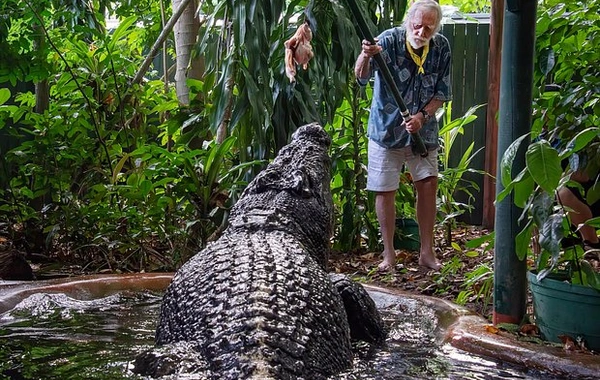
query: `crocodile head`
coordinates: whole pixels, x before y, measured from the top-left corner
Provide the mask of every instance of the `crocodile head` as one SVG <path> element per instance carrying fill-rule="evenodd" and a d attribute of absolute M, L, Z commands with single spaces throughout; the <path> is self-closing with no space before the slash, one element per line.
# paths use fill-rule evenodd
<path fill-rule="evenodd" d="M 246 228 L 244 229 L 283 230 L 291 234 L 306 247 L 310 255 L 325 267 L 328 259 L 329 245 L 333 227 L 333 206 L 330 188 L 330 177 L 331 162 L 328 152 L 332 139 L 318 123 L 303 125 L 293 134 L 291 142 L 282 148 L 275 159 L 248 185 L 233 208 L 229 219 L 230 229 Z"/>

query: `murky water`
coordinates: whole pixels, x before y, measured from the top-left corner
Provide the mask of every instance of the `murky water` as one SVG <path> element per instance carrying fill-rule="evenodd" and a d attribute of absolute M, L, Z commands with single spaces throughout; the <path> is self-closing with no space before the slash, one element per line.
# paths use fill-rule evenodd
<path fill-rule="evenodd" d="M 134 379 L 141 378 L 130 372 L 130 362 L 136 354 L 151 347 L 161 299 L 160 293 L 143 292 L 123 292 L 93 300 L 78 300 L 63 294 L 36 293 L 25 299 L 11 310 L 0 315 L 0 378 L 19 379 Z M 435 341 L 436 317 L 432 309 L 413 299 L 394 300 L 375 294 L 375 299 L 391 329 L 386 348 L 370 351 L 365 347 L 357 347 L 355 365 L 352 370 L 335 377 L 336 380 L 401 379 L 554 379 L 547 374 L 529 373 L 525 369 L 507 366 L 460 351 L 448 345 L 438 346 Z"/>

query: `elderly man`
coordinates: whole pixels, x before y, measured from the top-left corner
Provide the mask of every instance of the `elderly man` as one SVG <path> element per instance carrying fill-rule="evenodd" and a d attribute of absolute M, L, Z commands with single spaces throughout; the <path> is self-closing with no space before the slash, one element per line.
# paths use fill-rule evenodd
<path fill-rule="evenodd" d="M 433 233 L 436 215 L 437 176 L 438 122 L 434 116 L 437 109 L 451 99 L 450 70 L 451 55 L 448 40 L 439 33 L 442 11 L 438 3 L 432 0 L 418 0 L 409 8 L 403 26 L 386 30 L 377 37 L 377 45 L 372 45 L 366 40 L 362 40 L 362 50 L 355 64 L 355 72 L 358 82 L 364 86 L 374 74 L 374 89 L 368 128 L 368 169 L 367 190 L 376 192 L 375 203 L 384 248 L 383 261 L 379 266 L 379 270 L 394 270 L 396 258 L 393 242 L 395 227 L 395 194 L 398 188 L 399 176 L 405 164 L 411 173 L 416 189 L 416 214 L 421 242 L 419 264 L 425 267 L 438 270 L 441 265 L 435 256 L 433 248 Z M 397 86 L 411 115 L 410 121 L 404 123 L 400 112 L 390 90 L 386 86 L 375 62 L 371 57 L 380 52 L 394 77 Z M 427 158 L 413 153 L 410 133 L 419 133 L 429 152 Z"/>

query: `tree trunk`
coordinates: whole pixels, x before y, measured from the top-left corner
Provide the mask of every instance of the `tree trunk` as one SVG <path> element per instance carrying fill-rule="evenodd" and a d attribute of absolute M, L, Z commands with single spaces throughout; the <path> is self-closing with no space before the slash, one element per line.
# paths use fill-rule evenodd
<path fill-rule="evenodd" d="M 35 83 L 35 96 L 36 100 L 35 111 L 36 113 L 43 114 L 49 107 L 49 85 L 48 80 L 44 78 L 45 79 L 40 80 Z M 45 36 L 39 24 L 35 24 L 33 28 L 36 31 L 37 37 L 34 43 L 35 48 L 39 55 L 42 56 L 45 50 Z"/>
<path fill-rule="evenodd" d="M 173 10 L 173 14 L 167 23 L 163 28 L 157 40 L 151 48 L 143 63 L 141 65 L 131 83 L 133 85 L 141 83 L 143 78 L 163 43 L 174 28 L 175 24 L 179 19 L 184 9 L 177 8 Z M 191 0 L 181 0 L 178 6 L 185 5 L 189 5 Z M 165 75 L 167 70 L 165 67 Z"/>
<path fill-rule="evenodd" d="M 204 64 L 203 60 L 193 56 L 192 52 L 196 43 L 200 24 L 199 20 L 196 14 L 197 6 L 197 1 L 195 0 L 189 3 L 176 23 L 174 27 L 176 58 L 176 67 L 175 82 L 177 97 L 180 103 L 184 105 L 189 105 L 189 89 L 186 82 L 187 78 L 200 79 L 204 72 Z M 172 6 L 173 10 L 178 9 L 183 0 L 172 0 Z"/>

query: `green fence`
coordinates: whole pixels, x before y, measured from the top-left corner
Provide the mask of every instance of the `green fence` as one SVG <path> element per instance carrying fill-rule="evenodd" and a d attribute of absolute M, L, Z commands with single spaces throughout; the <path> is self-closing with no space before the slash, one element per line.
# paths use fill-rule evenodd
<path fill-rule="evenodd" d="M 444 21 L 441 32 L 449 40 L 452 54 L 452 89 L 453 93 L 452 110 L 452 119 L 460 117 L 470 108 L 475 105 L 487 103 L 488 93 L 488 66 L 490 23 L 489 14 L 473 14 L 466 18 L 454 18 Z M 451 165 L 456 165 L 471 142 L 475 142 L 474 151 L 485 146 L 486 136 L 486 115 L 487 107 L 481 107 L 476 113 L 478 117 L 474 123 L 465 128 L 465 133 L 456 140 L 452 148 L 450 160 Z M 475 200 L 471 203 L 474 207 L 473 211 L 461 218 L 464 222 L 475 225 L 481 225 L 483 216 L 483 175 L 468 173 L 463 177 L 476 183 L 480 189 L 479 193 L 474 190 Z M 485 167 L 485 156 L 483 150 L 473 159 L 471 167 L 483 171 Z M 456 193 L 456 200 L 463 202 L 467 202 L 466 194 Z"/>

